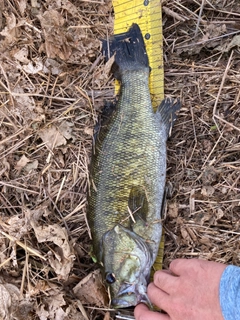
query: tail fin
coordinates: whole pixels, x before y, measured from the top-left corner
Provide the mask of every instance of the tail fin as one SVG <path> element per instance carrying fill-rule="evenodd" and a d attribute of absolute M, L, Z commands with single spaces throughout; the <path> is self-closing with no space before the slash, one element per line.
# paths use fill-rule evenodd
<path fill-rule="evenodd" d="M 115 78 L 120 79 L 122 72 L 130 70 L 138 70 L 149 67 L 148 57 L 146 51 L 144 42 L 140 28 L 137 24 L 133 24 L 128 32 L 127 32 L 112 36 L 109 40 L 109 43 L 106 39 L 102 41 L 102 51 L 107 60 L 112 56 L 115 55 L 115 60 L 112 68 Z"/>

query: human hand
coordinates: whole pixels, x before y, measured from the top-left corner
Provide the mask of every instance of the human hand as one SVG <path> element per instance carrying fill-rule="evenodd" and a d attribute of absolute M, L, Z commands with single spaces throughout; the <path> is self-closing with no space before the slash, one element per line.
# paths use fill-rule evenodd
<path fill-rule="evenodd" d="M 136 320 L 214 320 L 223 320 L 219 299 L 219 289 L 220 279 L 226 265 L 219 263 L 195 259 L 175 259 L 170 265 L 169 270 L 162 270 L 155 272 L 153 283 L 150 283 L 147 290 L 148 296 L 152 303 L 167 313 L 167 314 L 151 311 L 144 304 L 140 304 L 135 307 L 134 313 Z"/>

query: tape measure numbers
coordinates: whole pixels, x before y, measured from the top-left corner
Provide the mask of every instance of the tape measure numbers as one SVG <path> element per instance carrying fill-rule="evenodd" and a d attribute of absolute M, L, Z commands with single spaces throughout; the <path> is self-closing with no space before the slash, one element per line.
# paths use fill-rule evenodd
<path fill-rule="evenodd" d="M 163 39 L 162 34 L 162 22 L 161 1 L 157 0 L 132 0 L 128 1 L 124 0 L 112 0 L 115 15 L 114 24 L 114 34 L 125 32 L 131 27 L 132 23 L 137 23 L 139 26 L 142 32 L 149 60 L 149 64 L 151 69 L 149 80 L 149 87 L 151 95 L 153 108 L 155 109 L 164 98 L 164 80 L 163 57 L 162 43 Z M 119 86 L 117 83 L 116 90 L 118 93 Z"/>

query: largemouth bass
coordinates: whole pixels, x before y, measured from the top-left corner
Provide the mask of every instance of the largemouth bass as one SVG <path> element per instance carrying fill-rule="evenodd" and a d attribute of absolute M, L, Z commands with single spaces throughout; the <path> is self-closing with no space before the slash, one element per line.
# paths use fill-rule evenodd
<path fill-rule="evenodd" d="M 94 253 L 103 270 L 104 278 L 110 289 L 111 306 L 115 308 L 134 306 L 140 302 L 148 302 L 146 290 L 150 275 L 151 268 L 156 258 L 162 233 L 161 212 L 165 186 L 166 168 L 166 143 L 170 129 L 176 117 L 175 113 L 180 107 L 179 101 L 164 99 L 155 114 L 152 108 L 148 82 L 149 78 L 149 64 L 141 32 L 137 24 L 133 24 L 129 31 L 110 38 L 110 42 L 102 42 L 105 53 L 110 48 L 109 57 L 115 55 L 113 70 L 115 77 L 119 79 L 121 83 L 120 95 L 115 109 L 102 124 L 100 129 L 95 139 L 92 158 L 90 177 L 91 186 L 88 198 L 88 209 L 87 216 L 92 236 Z"/>

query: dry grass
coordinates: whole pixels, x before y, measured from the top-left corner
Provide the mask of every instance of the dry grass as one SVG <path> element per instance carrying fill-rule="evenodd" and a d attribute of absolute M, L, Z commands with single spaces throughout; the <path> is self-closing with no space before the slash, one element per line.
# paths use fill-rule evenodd
<path fill-rule="evenodd" d="M 104 101 L 113 97 L 113 87 L 100 54 L 100 40 L 112 33 L 113 15 L 110 1 L 74 1 L 74 5 L 68 1 L 23 1 L 0 0 L 0 100 L 0 234 L 0 290 L 7 298 L 0 300 L 0 306 L 9 305 L 0 314 L 0 318 L 11 319 L 53 319 L 58 318 L 85 319 L 107 318 L 108 313 L 95 307 L 91 309 L 89 304 L 75 296 L 72 289 L 79 281 L 83 281 L 96 267 L 89 256 L 90 244 L 85 216 L 86 196 L 88 181 L 88 170 L 93 128 Z M 164 0 L 163 6 L 165 79 L 165 91 L 168 96 L 181 97 L 183 105 L 168 145 L 168 184 L 170 191 L 167 214 L 164 222 L 166 237 L 164 267 L 175 257 L 196 257 L 240 265 L 240 118 L 239 27 L 240 13 L 238 1 L 199 0 L 185 1 Z"/>
<path fill-rule="evenodd" d="M 179 15 L 181 19 L 170 14 L 166 11 L 164 32 L 165 40 L 165 80 L 166 94 L 181 96 L 183 107 L 169 143 L 168 180 L 172 187 L 172 196 L 169 201 L 170 211 L 165 223 L 167 236 L 165 252 L 165 266 L 175 257 L 199 257 L 226 263 L 240 264 L 240 250 L 239 246 L 240 232 L 240 178 L 239 174 L 240 166 L 240 102 L 238 57 L 239 55 L 238 46 L 231 47 L 232 40 L 239 38 L 239 29 L 235 26 L 240 17 L 240 13 L 235 1 L 228 5 L 218 1 L 193 2 L 182 1 L 171 3 L 166 1 L 167 8 Z M 237 35 L 226 36 L 233 33 Z"/>

